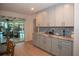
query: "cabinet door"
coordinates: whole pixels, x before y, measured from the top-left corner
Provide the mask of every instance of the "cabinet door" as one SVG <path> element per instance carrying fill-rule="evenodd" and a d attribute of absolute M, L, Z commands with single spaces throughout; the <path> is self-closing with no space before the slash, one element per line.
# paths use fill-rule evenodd
<path fill-rule="evenodd" d="M 63 40 L 62 43 L 61 56 L 72 56 L 73 54 L 73 45 L 71 41 L 67 41 Z"/>
<path fill-rule="evenodd" d="M 55 12 L 56 8 L 54 7 L 52 8 L 50 8 L 49 11 L 49 20 L 48 18 L 49 22 L 49 26 L 55 26 L 56 24 L 56 10 Z"/>
<path fill-rule="evenodd" d="M 43 13 L 41 11 L 39 14 L 39 19 L 40 17 L 39 22 L 40 20 L 39 26 L 43 26 L 44 25 L 43 22 L 44 18 L 43 20 Z"/>
<path fill-rule="evenodd" d="M 51 38 L 52 42 L 52 49 L 51 53 L 55 55 L 59 56 L 60 52 L 58 39 L 56 38 Z"/>
<path fill-rule="evenodd" d="M 39 34 L 35 34 L 35 36 L 33 37 L 35 37 L 34 41 L 34 45 L 38 46 L 39 47 L 40 46 L 39 41 Z"/>
<path fill-rule="evenodd" d="M 37 45 L 39 48 L 40 44 L 39 33 L 37 36 Z"/>
<path fill-rule="evenodd" d="M 45 49 L 45 39 L 43 35 L 40 35 L 40 43 L 39 41 L 40 45 L 39 47 L 43 49 Z"/>
<path fill-rule="evenodd" d="M 65 26 L 74 26 L 74 13 L 73 15 L 74 11 L 73 12 L 74 8 L 73 9 L 74 5 L 72 4 L 65 4 L 64 7 L 64 16 Z"/>
<path fill-rule="evenodd" d="M 56 8 L 56 26 L 64 26 L 65 25 L 64 18 L 64 13 L 63 9 L 64 11 L 64 6 L 62 5 L 57 5 Z"/>
<path fill-rule="evenodd" d="M 37 41 L 36 34 L 33 34 L 33 44 L 36 45 L 37 45 Z"/>
<path fill-rule="evenodd" d="M 51 52 L 51 45 L 52 43 L 50 38 L 49 37 L 45 37 L 45 50 L 49 52 Z"/>
<path fill-rule="evenodd" d="M 71 46 L 64 46 L 66 45 L 62 46 L 61 56 L 72 56 L 73 55 L 71 50 L 72 50 Z"/>
<path fill-rule="evenodd" d="M 47 11 L 43 11 L 39 13 L 39 26 L 48 26 L 48 12 Z"/>
<path fill-rule="evenodd" d="M 49 25 L 48 18 L 48 11 L 46 10 L 47 11 L 43 11 L 37 14 L 36 19 L 37 26 L 48 26 Z"/>
<path fill-rule="evenodd" d="M 36 17 L 36 26 L 43 26 L 43 13 L 41 12 L 37 14 Z"/>
<path fill-rule="evenodd" d="M 36 26 L 39 26 L 40 22 L 40 15 L 38 13 L 36 16 Z"/>
<path fill-rule="evenodd" d="M 41 26 L 49 26 L 49 22 L 48 15 L 48 10 L 46 10 L 42 12 L 43 16 L 42 14 L 43 20 L 42 21 L 43 25 Z"/>
<path fill-rule="evenodd" d="M 36 45 L 36 39 L 34 33 L 33 36 L 33 44 Z"/>

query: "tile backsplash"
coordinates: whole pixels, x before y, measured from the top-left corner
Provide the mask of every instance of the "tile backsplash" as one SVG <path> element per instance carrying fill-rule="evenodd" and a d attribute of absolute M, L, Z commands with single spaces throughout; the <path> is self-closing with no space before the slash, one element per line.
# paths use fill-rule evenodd
<path fill-rule="evenodd" d="M 58 33 L 59 35 L 63 35 L 63 30 L 65 30 L 65 35 L 71 35 L 74 30 L 74 27 L 39 27 L 39 32 L 48 32 L 54 30 L 54 33 Z"/>

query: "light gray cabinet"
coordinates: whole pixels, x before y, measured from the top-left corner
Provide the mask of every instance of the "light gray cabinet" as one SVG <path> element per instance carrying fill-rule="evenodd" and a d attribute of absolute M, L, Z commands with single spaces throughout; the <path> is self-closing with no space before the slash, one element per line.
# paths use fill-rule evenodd
<path fill-rule="evenodd" d="M 37 46 L 40 46 L 39 41 L 39 34 L 33 34 L 33 44 Z"/>
<path fill-rule="evenodd" d="M 72 4 L 64 4 L 62 5 L 57 5 L 56 8 L 56 26 L 74 26 L 74 5 Z"/>
<path fill-rule="evenodd" d="M 36 15 L 36 26 L 48 26 L 48 11 L 43 11 L 39 13 Z"/>
<path fill-rule="evenodd" d="M 36 21 L 37 19 L 36 23 L 36 26 L 74 26 L 74 4 L 59 4 L 55 6 L 47 9 L 40 12 L 36 15 Z"/>
<path fill-rule="evenodd" d="M 51 47 L 52 41 L 49 37 L 45 37 L 45 49 L 46 51 L 51 52 Z"/>
<path fill-rule="evenodd" d="M 40 46 L 38 47 L 43 48 L 41 49 L 48 51 L 46 52 L 51 52 L 51 43 L 52 43 L 50 38 L 42 35 L 39 35 L 39 44 Z"/>
<path fill-rule="evenodd" d="M 37 35 L 33 33 L 33 44 L 36 45 L 37 45 L 36 41 L 37 41 L 35 36 Z"/>
<path fill-rule="evenodd" d="M 39 38 L 40 48 L 43 48 L 41 49 L 48 51 L 46 52 L 51 52 L 51 43 L 52 43 L 50 38 L 42 35 L 39 35 Z"/>
<path fill-rule="evenodd" d="M 40 47 L 40 39 L 39 34 L 36 35 L 37 39 L 37 46 Z"/>
<path fill-rule="evenodd" d="M 61 45 L 61 40 L 58 40 L 58 38 L 51 38 L 52 42 L 52 48 L 51 53 L 55 55 L 59 55 L 58 56 L 60 55 Z"/>
<path fill-rule="evenodd" d="M 73 42 L 72 41 L 68 41 L 62 40 L 62 47 L 61 52 L 61 56 L 72 56 L 73 54 Z"/>
<path fill-rule="evenodd" d="M 55 26 L 56 24 L 56 8 L 54 7 L 52 8 L 50 8 L 48 12 L 50 12 L 48 14 L 49 20 L 48 18 L 49 22 L 48 20 L 49 23 L 49 26 Z"/>
<path fill-rule="evenodd" d="M 39 39 L 40 43 L 39 41 L 40 44 L 40 48 L 45 49 L 45 37 L 43 35 L 39 35 L 40 38 Z"/>
<path fill-rule="evenodd" d="M 64 26 L 65 24 L 64 19 L 63 21 L 64 17 L 64 5 L 60 5 L 58 6 L 57 4 L 56 9 L 56 26 Z"/>
<path fill-rule="evenodd" d="M 52 48 L 51 53 L 58 56 L 72 56 L 73 54 L 73 42 L 72 41 L 62 40 L 58 38 L 51 38 L 52 40 Z"/>
<path fill-rule="evenodd" d="M 34 36 L 33 44 L 42 49 L 53 54 L 53 55 L 60 56 L 72 56 L 73 54 L 73 42 L 71 41 L 66 40 L 59 38 L 55 37 L 45 36 L 41 34 L 34 34 L 35 38 Z"/>
<path fill-rule="evenodd" d="M 65 4 L 64 7 L 64 19 L 63 19 L 65 23 L 65 26 L 74 26 L 74 4 Z"/>

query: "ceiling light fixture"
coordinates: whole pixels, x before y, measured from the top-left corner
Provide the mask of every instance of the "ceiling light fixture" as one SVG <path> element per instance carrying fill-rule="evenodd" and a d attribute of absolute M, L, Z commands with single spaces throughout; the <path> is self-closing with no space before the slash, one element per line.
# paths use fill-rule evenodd
<path fill-rule="evenodd" d="M 34 10 L 34 8 L 31 8 L 31 10 Z"/>
<path fill-rule="evenodd" d="M 67 4 L 66 3 L 65 8 L 68 8 L 69 6 L 69 4 Z"/>

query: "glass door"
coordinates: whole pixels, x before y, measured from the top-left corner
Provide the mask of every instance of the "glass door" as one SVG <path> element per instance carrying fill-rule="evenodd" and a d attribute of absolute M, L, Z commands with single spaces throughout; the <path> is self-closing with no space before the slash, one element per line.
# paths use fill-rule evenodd
<path fill-rule="evenodd" d="M 13 24 L 13 37 L 15 42 L 16 42 L 24 41 L 24 21 L 20 20 L 16 20 L 18 21 L 14 21 Z"/>
<path fill-rule="evenodd" d="M 8 21 L 6 21 L 6 17 L 4 17 L 5 19 L 0 18 L 0 42 L 2 43 L 6 42 L 6 32 L 8 32 L 10 39 L 13 39 L 15 43 L 16 42 L 19 42 L 24 41 L 24 19 L 20 18 L 8 18 Z"/>

